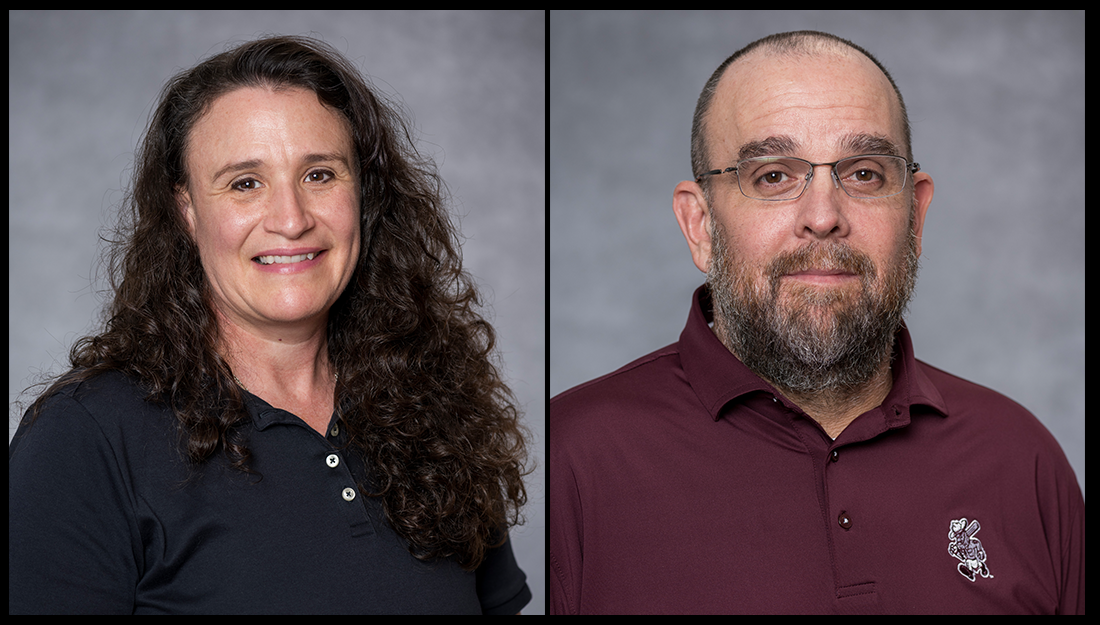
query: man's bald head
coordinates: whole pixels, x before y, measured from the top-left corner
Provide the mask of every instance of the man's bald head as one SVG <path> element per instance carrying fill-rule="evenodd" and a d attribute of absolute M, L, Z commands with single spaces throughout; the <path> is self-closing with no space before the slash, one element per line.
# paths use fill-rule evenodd
<path fill-rule="evenodd" d="M 713 168 L 728 165 L 724 163 L 711 163 L 709 150 L 712 142 L 707 136 L 709 114 L 721 80 L 729 68 L 738 61 L 761 56 L 797 57 L 802 56 L 810 57 L 832 54 L 848 55 L 858 54 L 873 62 L 886 78 L 896 96 L 900 114 L 898 131 L 903 142 L 902 149 L 903 155 L 912 161 L 911 131 L 903 98 L 889 73 L 877 59 L 864 49 L 849 41 L 830 34 L 814 31 L 797 31 L 772 35 L 753 42 L 727 58 L 715 71 L 705 85 L 699 98 L 693 120 L 691 146 L 692 173 L 696 175 Z"/>

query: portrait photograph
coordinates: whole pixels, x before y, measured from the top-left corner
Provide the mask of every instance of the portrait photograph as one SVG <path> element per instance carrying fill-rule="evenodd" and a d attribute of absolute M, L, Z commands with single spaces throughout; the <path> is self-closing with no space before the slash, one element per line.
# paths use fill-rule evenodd
<path fill-rule="evenodd" d="M 27 183 L 9 191 L 9 243 L 15 263 L 9 270 L 9 613 L 540 614 L 545 611 L 545 190 L 546 14 L 542 11 L 19 11 L 9 13 L 9 178 Z"/>
<path fill-rule="evenodd" d="M 630 613 L 1084 613 L 1085 361 L 1085 32 L 1083 11 L 692 11 L 552 11 L 550 17 L 550 363 L 548 441 L 549 612 L 553 614 Z"/>

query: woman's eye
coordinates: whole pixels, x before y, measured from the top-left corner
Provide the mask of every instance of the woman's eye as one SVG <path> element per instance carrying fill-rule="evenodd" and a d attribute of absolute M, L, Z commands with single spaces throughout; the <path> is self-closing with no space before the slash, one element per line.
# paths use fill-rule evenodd
<path fill-rule="evenodd" d="M 331 181 L 335 177 L 332 172 L 325 170 L 317 170 L 308 173 L 305 178 L 305 182 L 314 183 L 326 183 Z M 244 178 L 232 183 L 231 188 L 238 191 L 251 191 L 260 188 L 260 184 L 255 178 Z"/>
<path fill-rule="evenodd" d="M 319 170 L 308 173 L 306 179 L 309 182 L 327 182 L 333 178 L 333 174 L 331 172 L 324 170 Z"/>
<path fill-rule="evenodd" d="M 259 183 L 255 179 L 249 178 L 244 178 L 233 183 L 232 188 L 241 191 L 248 191 L 256 189 Z"/>

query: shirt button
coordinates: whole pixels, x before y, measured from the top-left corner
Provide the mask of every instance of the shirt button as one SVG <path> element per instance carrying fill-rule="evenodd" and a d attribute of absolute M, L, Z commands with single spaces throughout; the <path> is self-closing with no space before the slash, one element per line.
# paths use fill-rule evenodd
<path fill-rule="evenodd" d="M 345 488 L 342 492 L 342 496 L 345 500 L 350 502 L 355 499 L 356 493 L 355 489 L 349 488 Z"/>
<path fill-rule="evenodd" d="M 838 522 L 841 527 L 846 530 L 850 529 L 852 523 L 850 517 L 846 512 L 842 511 L 838 518 Z"/>
<path fill-rule="evenodd" d="M 326 464 L 331 468 L 335 468 L 339 465 L 340 461 L 338 454 L 329 454 L 326 459 Z"/>
<path fill-rule="evenodd" d="M 830 458 L 833 463 L 834 461 L 834 463 L 838 461 L 838 455 L 839 455 L 837 450 L 833 450 L 831 453 L 831 457 Z"/>
<path fill-rule="evenodd" d="M 337 437 L 339 434 L 339 425 L 336 423 L 334 423 L 330 431 L 330 435 L 333 437 Z"/>

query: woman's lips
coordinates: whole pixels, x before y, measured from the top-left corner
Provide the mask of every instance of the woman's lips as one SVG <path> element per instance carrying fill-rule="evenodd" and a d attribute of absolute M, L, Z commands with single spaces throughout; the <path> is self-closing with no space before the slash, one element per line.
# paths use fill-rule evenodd
<path fill-rule="evenodd" d="M 306 271 L 320 263 L 328 250 L 323 250 L 299 252 L 295 250 L 274 250 L 256 256 L 252 260 L 257 269 L 269 273 L 284 274 L 297 273 Z M 273 252 L 298 252 L 296 253 L 271 253 Z"/>
<path fill-rule="evenodd" d="M 307 260 L 311 260 L 316 256 L 317 252 L 309 252 L 311 253 L 296 255 L 261 255 L 253 259 L 264 265 L 277 264 L 285 264 L 301 262 Z"/>
<path fill-rule="evenodd" d="M 301 248 L 275 248 L 262 251 L 253 256 L 253 260 L 256 261 L 259 259 L 269 259 L 272 257 L 290 257 L 313 254 L 317 254 L 325 249 L 312 247 L 308 248 L 303 247 Z M 279 262 L 292 262 L 283 260 Z M 264 264 L 270 264 L 270 260 L 269 261 Z"/>

